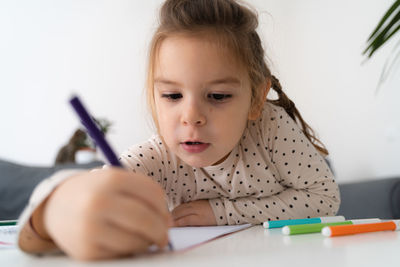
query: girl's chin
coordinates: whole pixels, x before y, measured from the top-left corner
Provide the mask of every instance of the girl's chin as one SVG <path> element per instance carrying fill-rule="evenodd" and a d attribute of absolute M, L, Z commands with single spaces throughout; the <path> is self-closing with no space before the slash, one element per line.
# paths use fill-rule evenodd
<path fill-rule="evenodd" d="M 213 166 L 221 164 L 223 162 L 229 157 L 230 153 L 229 151 L 229 153 L 219 160 L 213 164 L 212 163 Z"/>
<path fill-rule="evenodd" d="M 202 157 L 180 157 L 180 159 L 184 161 L 187 164 L 193 167 L 198 168 L 213 166 L 218 165 L 225 161 L 228 157 L 230 153 L 227 154 L 227 155 L 222 158 L 218 160 L 214 159 Z"/>

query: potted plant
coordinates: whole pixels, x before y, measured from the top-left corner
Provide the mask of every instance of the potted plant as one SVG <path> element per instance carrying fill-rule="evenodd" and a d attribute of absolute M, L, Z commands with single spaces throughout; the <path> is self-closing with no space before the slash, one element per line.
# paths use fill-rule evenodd
<path fill-rule="evenodd" d="M 71 137 L 66 145 L 62 146 L 57 155 L 55 163 L 57 164 L 70 163 L 75 163 L 82 164 L 90 162 L 96 160 L 96 146 L 88 135 L 85 131 L 81 129 L 77 129 Z M 97 125 L 101 132 L 105 135 L 108 133 L 112 123 L 105 119 L 100 119 L 92 118 Z"/>
<path fill-rule="evenodd" d="M 85 133 L 85 138 L 84 142 L 81 146 L 75 153 L 75 163 L 82 164 L 88 163 L 96 160 L 96 145 L 86 132 Z M 111 122 L 110 122 L 106 119 L 101 118 L 99 119 L 93 118 L 93 120 L 96 124 L 104 136 L 108 133 L 111 126 Z"/>

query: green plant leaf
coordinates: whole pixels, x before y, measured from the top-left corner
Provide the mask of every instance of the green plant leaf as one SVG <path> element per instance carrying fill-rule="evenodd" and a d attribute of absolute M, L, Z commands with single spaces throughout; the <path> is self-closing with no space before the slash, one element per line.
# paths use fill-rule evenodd
<path fill-rule="evenodd" d="M 398 31 L 398 27 L 397 23 L 400 23 L 400 0 L 396 0 L 383 17 L 380 21 L 375 29 L 369 37 L 367 41 L 367 48 L 363 51 L 363 55 L 364 54 L 368 53 L 367 57 L 369 58 L 384 44 Z M 391 29 L 395 26 L 394 30 Z M 387 21 L 390 19 L 389 23 Z"/>
<path fill-rule="evenodd" d="M 396 0 L 394 3 L 385 14 L 380 21 L 374 30 L 369 37 L 367 41 L 370 41 L 373 37 L 379 30 L 381 27 L 394 11 L 396 8 L 400 6 L 400 0 Z"/>
<path fill-rule="evenodd" d="M 375 53 L 380 47 L 386 43 L 390 36 L 392 36 L 393 35 L 388 36 L 391 29 L 400 19 L 400 11 L 393 19 L 393 20 L 388 23 L 388 24 L 375 39 L 372 44 L 372 48 L 370 52 L 369 57 L 371 57 L 373 53 Z"/>
<path fill-rule="evenodd" d="M 398 23 L 399 25 L 385 38 L 384 41 L 385 42 L 393 36 L 400 28 L 400 23 Z"/>

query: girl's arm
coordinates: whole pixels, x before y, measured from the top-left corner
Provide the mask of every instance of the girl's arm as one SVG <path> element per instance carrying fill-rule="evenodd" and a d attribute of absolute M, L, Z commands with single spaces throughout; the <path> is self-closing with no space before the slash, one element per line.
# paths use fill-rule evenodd
<path fill-rule="evenodd" d="M 338 190 L 332 185 L 332 191 L 325 191 L 325 188 L 321 190 L 288 188 L 275 195 L 266 197 L 243 197 L 234 199 L 222 198 L 218 198 L 207 200 L 198 200 L 182 204 L 172 211 L 175 226 L 206 225 L 229 225 L 249 223 L 255 224 L 259 224 L 266 221 L 316 217 L 335 215 L 340 205 Z"/>
<path fill-rule="evenodd" d="M 315 171 L 302 172 L 303 179 L 298 179 L 297 173 L 294 180 L 283 177 L 276 181 L 276 186 L 270 186 L 273 182 L 266 183 L 270 177 L 264 180 L 260 178 L 260 182 L 254 179 L 248 179 L 242 186 L 236 179 L 232 183 L 232 187 L 241 190 L 242 194 L 253 194 L 257 191 L 256 196 L 228 197 L 213 198 L 208 200 L 198 200 L 185 203 L 180 205 L 172 211 L 174 222 L 176 226 L 198 225 L 227 225 L 249 223 L 257 224 L 271 220 L 277 220 L 316 217 L 335 215 L 338 210 L 340 202 L 340 196 L 338 188 L 328 167 L 324 160 L 321 162 L 318 157 L 308 162 L 316 168 L 320 169 L 320 175 L 315 175 Z M 273 188 L 275 190 L 273 194 L 270 193 Z M 307 165 L 305 169 L 309 169 Z"/>
<path fill-rule="evenodd" d="M 313 192 L 307 189 L 300 190 L 300 189 L 288 188 L 283 191 L 273 196 L 257 198 L 253 197 L 248 197 L 233 199 L 220 198 L 209 200 L 210 204 L 213 209 L 215 215 L 219 218 L 218 225 L 231 224 L 240 224 L 247 223 L 258 224 L 266 221 L 302 218 L 319 217 L 335 215 L 339 208 L 340 201 L 338 191 L 332 188 L 332 192 L 318 192 L 318 190 Z"/>
<path fill-rule="evenodd" d="M 23 211 L 18 221 L 19 231 L 17 241 L 20 249 L 26 252 L 33 253 L 39 253 L 59 250 L 53 241 L 45 234 L 41 231 L 42 225 L 41 219 L 43 212 L 43 208 L 45 205 L 49 196 L 62 182 L 71 177 L 84 171 L 81 170 L 61 170 L 50 177 L 44 180 L 36 186 L 31 195 L 28 204 Z"/>
<path fill-rule="evenodd" d="M 19 235 L 19 247 L 26 252 L 43 252 L 58 248 L 76 259 L 87 260 L 117 257 L 139 252 L 146 251 L 152 243 L 164 248 L 168 241 L 167 233 L 170 222 L 170 216 L 165 204 L 164 192 L 155 182 L 142 175 L 129 172 L 119 169 L 111 168 L 92 172 L 80 173 L 71 177 L 60 184 L 45 201 L 35 208 L 33 214 L 26 214 L 21 217 L 22 229 Z"/>

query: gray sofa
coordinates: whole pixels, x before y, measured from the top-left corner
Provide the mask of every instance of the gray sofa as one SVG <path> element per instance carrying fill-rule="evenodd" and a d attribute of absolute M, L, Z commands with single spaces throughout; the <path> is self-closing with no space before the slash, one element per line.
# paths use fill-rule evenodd
<path fill-rule="evenodd" d="M 392 178 L 387 178 L 342 184 L 339 184 L 341 195 L 341 205 L 338 214 L 344 216 L 348 219 L 373 218 L 390 219 L 400 219 L 400 177 L 390 177 Z"/>
<path fill-rule="evenodd" d="M 371 218 L 375 217 L 383 219 L 387 219 L 400 218 L 400 177 L 399 177 L 343 184 L 339 184 L 342 202 L 338 214 L 343 215 L 348 219 L 367 218 Z M 0 220 L 15 219 L 17 218 L 28 201 L 30 195 L 34 187 L 42 180 L 58 170 L 70 168 L 78 168 L 89 169 L 104 164 L 101 162 L 95 162 L 88 164 L 81 165 L 71 164 L 58 165 L 51 167 L 39 167 L 22 165 L 3 160 L 0 160 Z"/>
<path fill-rule="evenodd" d="M 0 159 L 0 220 L 17 219 L 25 206 L 28 202 L 30 195 L 37 184 L 45 178 L 58 171 L 64 169 L 78 168 L 81 169 L 90 169 L 104 164 L 102 162 L 98 161 L 87 164 L 77 165 L 79 164 L 62 164 L 49 167 L 28 166 L 15 163 Z"/>

